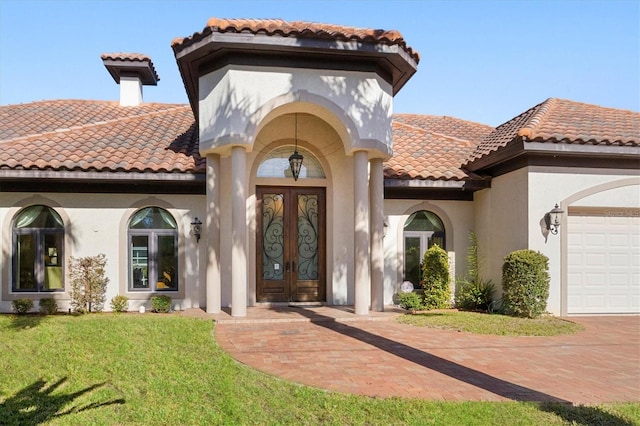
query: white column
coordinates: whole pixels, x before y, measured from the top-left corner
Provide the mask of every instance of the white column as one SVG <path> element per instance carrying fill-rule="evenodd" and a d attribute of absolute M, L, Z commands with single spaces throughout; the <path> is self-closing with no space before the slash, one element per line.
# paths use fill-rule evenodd
<path fill-rule="evenodd" d="M 220 194 L 219 187 L 220 159 L 218 155 L 207 155 L 206 160 L 206 218 L 204 222 L 204 247 L 207 261 L 206 268 L 206 313 L 219 313 L 221 310 L 221 287 L 220 264 Z"/>
<path fill-rule="evenodd" d="M 370 186 L 371 226 L 371 306 L 372 310 L 382 312 L 384 309 L 384 287 L 383 283 L 384 267 L 383 230 L 384 215 L 383 164 L 382 159 L 372 159 L 370 162 L 370 172 L 369 182 Z"/>
<path fill-rule="evenodd" d="M 355 245 L 355 257 L 354 261 L 355 271 L 355 315 L 368 315 L 370 300 L 371 281 L 370 280 L 370 249 L 369 226 L 368 168 L 368 153 L 365 151 L 358 151 L 354 153 L 354 185 Z"/>
<path fill-rule="evenodd" d="M 242 317 L 246 316 L 247 299 L 247 238 L 246 183 L 246 152 L 244 147 L 233 147 L 231 155 L 232 167 L 231 177 L 232 193 L 232 256 L 231 260 L 232 284 L 232 301 L 231 314 L 235 317 Z"/>

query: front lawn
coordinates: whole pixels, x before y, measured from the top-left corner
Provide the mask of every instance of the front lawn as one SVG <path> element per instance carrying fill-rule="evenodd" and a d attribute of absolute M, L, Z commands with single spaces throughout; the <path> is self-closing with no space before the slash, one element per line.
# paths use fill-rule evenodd
<path fill-rule="evenodd" d="M 0 425 L 62 424 L 85 425 L 184 425 L 309 424 L 362 425 L 435 424 L 452 425 L 467 424 L 518 425 L 563 424 L 573 421 L 577 424 L 632 424 L 640 419 L 640 404 L 608 404 L 595 407 L 511 402 L 501 403 L 477 402 L 438 402 L 395 398 L 379 399 L 331 393 L 290 383 L 252 370 L 237 363 L 219 349 L 214 340 L 213 322 L 177 315 L 139 314 L 93 314 L 84 316 L 0 316 Z"/>
<path fill-rule="evenodd" d="M 450 310 L 439 310 L 405 315 L 398 318 L 399 322 L 416 326 L 464 331 L 479 334 L 509 335 L 518 336 L 552 336 L 577 333 L 585 328 L 579 324 L 552 316 L 546 316 L 534 319 L 512 317 L 506 315 Z"/>

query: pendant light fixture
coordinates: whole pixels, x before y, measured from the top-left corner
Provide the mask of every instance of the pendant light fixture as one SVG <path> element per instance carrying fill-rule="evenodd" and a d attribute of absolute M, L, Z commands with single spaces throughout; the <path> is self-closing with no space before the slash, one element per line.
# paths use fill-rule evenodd
<path fill-rule="evenodd" d="M 297 152 L 297 112 L 294 115 L 294 128 L 295 144 L 294 153 L 289 157 L 289 161 L 290 167 L 294 180 L 297 181 L 300 173 L 303 161 L 303 156 Z"/>

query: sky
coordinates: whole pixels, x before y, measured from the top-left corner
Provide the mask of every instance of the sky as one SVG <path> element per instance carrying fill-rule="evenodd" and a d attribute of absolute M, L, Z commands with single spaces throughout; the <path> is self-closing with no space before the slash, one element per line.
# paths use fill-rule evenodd
<path fill-rule="evenodd" d="M 278 18 L 290 21 L 306 21 L 399 31 L 409 46 L 420 53 L 418 71 L 395 97 L 394 112 L 444 115 L 496 126 L 551 97 L 636 111 L 640 111 L 640 0 L 555 0 L 503 0 L 499 1 L 469 0 L 432 1 L 428 0 L 225 0 L 163 0 L 65 0 L 0 0 L 0 105 L 59 99 L 118 100 L 119 89 L 102 64 L 100 53 L 133 52 L 146 54 L 151 58 L 160 77 L 157 87 L 144 87 L 144 102 L 187 103 L 187 98 L 171 46 L 171 40 L 201 31 L 209 18 Z"/>

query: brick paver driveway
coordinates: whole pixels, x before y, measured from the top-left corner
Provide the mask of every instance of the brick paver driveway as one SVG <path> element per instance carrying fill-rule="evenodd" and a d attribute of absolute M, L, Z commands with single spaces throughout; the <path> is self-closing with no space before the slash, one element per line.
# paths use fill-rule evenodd
<path fill-rule="evenodd" d="M 577 403 L 640 401 L 640 316 L 573 317 L 569 320 L 583 324 L 587 330 L 574 335 L 551 337 L 516 337 L 488 336 L 409 326 L 397 323 L 392 317 L 381 320 L 344 320 L 326 317 L 311 309 L 303 309 L 313 321 L 280 322 L 264 320 L 235 323 L 218 322 L 215 333 L 218 343 L 238 361 L 259 370 L 292 381 L 328 390 L 381 397 L 397 396 L 439 400 L 486 400 L 563 401 Z"/>

